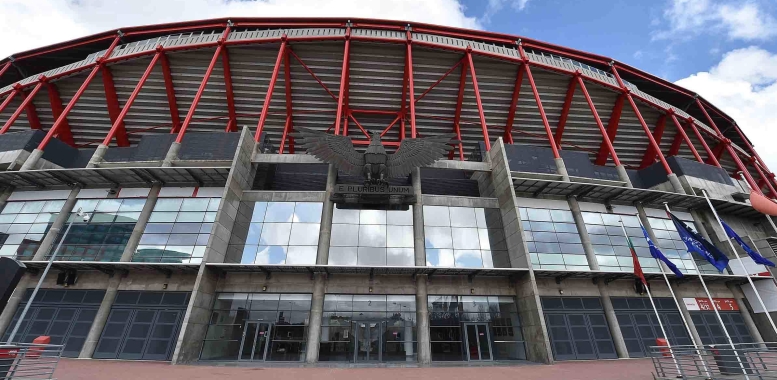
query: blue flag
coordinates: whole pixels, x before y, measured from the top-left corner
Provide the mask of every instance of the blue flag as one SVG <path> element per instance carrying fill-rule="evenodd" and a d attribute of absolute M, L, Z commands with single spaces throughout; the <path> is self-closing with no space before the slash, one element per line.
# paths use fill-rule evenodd
<path fill-rule="evenodd" d="M 695 232 L 683 222 L 671 213 L 667 212 L 671 218 L 676 228 L 687 248 L 688 252 L 695 253 L 701 256 L 709 262 L 722 273 L 728 265 L 729 260 L 727 256 L 711 243 L 706 240 L 699 234 Z"/>
<path fill-rule="evenodd" d="M 683 278 L 683 273 L 655 246 L 653 242 L 649 237 L 647 232 L 644 226 L 641 226 L 644 236 L 648 243 L 650 252 L 653 257 L 665 263 L 670 270 L 679 278 Z"/>
<path fill-rule="evenodd" d="M 735 240 L 742 248 L 753 260 L 755 262 L 759 264 L 768 266 L 775 267 L 775 264 L 762 256 L 749 247 L 733 229 L 729 227 L 726 223 L 721 221 L 721 222 L 728 237 Z"/>

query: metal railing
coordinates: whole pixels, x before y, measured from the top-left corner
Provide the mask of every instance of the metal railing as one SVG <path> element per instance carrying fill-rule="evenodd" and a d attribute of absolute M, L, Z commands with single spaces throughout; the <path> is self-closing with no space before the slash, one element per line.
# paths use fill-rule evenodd
<path fill-rule="evenodd" d="M 671 349 L 665 346 L 652 346 L 649 353 L 655 369 L 655 378 L 660 379 L 777 379 L 777 343 L 741 343 L 732 345 L 722 344 L 699 346 L 690 345 L 672 346 Z"/>
<path fill-rule="evenodd" d="M 0 380 L 28 380 L 51 379 L 58 363 L 63 349 L 63 345 L 24 343 L 0 343 Z"/>

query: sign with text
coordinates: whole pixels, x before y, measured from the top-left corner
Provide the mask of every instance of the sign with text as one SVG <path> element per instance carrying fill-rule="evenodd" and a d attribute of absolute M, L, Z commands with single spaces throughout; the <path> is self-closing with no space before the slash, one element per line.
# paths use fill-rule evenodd
<path fill-rule="evenodd" d="M 365 185 L 357 184 L 337 184 L 334 190 L 335 193 L 348 194 L 373 195 L 404 195 L 408 196 L 413 195 L 413 186 L 396 186 L 385 184 L 369 184 Z"/>
<path fill-rule="evenodd" d="M 684 304 L 689 311 L 713 311 L 709 298 L 683 298 Z M 739 306 L 735 299 L 731 298 L 713 298 L 714 304 L 718 311 L 739 311 Z"/>

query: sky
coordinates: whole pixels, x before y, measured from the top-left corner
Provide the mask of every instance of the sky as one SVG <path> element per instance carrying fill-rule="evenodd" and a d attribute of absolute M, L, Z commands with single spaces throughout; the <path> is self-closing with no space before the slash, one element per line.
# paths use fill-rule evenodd
<path fill-rule="evenodd" d="M 124 0 L 0 0 L 0 51 L 0 57 L 54 43 L 120 27 L 229 16 L 286 17 L 363 17 L 414 21 L 513 34 L 603 55 L 619 60 L 696 92 L 734 118 L 752 141 L 770 168 L 777 171 L 777 149 L 771 145 L 777 140 L 777 117 L 772 115 L 777 108 L 777 0 L 473 0 Z"/>

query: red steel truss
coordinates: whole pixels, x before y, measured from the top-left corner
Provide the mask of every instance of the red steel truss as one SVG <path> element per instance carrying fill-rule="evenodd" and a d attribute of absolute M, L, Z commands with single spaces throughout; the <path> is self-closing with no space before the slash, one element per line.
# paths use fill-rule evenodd
<path fill-rule="evenodd" d="M 117 146 L 129 146 L 124 119 L 155 66 L 160 63 L 170 112 L 171 133 L 177 134 L 176 141 L 181 142 L 194 117 L 198 105 L 217 62 L 222 61 L 228 118 L 225 131 L 237 131 L 237 116 L 227 47 L 257 44 L 280 44 L 279 50 L 255 132 L 255 139 L 259 140 L 267 119 L 274 90 L 282 67 L 284 76 L 286 107 L 280 153 L 294 153 L 293 129 L 295 111 L 292 106 L 290 66 L 293 60 L 300 64 L 337 103 L 332 129 L 335 134 L 348 135 L 350 122 L 363 134 L 367 132 L 357 118 L 358 114 L 378 114 L 392 116 L 392 122 L 382 131 L 382 136 L 394 127 L 399 128 L 399 141 L 406 137 L 406 124 L 410 124 L 410 136 L 418 138 L 416 104 L 453 72 L 460 68 L 459 90 L 455 112 L 452 119 L 452 130 L 460 141 L 462 129 L 461 115 L 465 88 L 468 75 L 472 85 L 484 144 L 488 150 L 491 143 L 473 56 L 493 58 L 515 64 L 517 69 L 507 119 L 502 136 L 507 143 L 513 143 L 513 132 L 520 129 L 514 121 L 524 76 L 528 83 L 554 157 L 558 157 L 575 91 L 580 87 L 602 136 L 602 142 L 595 159 L 596 165 L 604 165 L 611 156 L 615 165 L 620 165 L 613 143 L 616 137 L 623 107 L 628 102 L 648 138 L 648 145 L 638 167 L 644 167 L 658 160 L 668 174 L 672 172 L 665 158 L 665 153 L 676 156 L 684 143 L 697 161 L 704 162 L 687 132 L 688 127 L 704 149 L 709 163 L 720 167 L 720 154 L 726 151 L 748 184 L 759 191 L 765 186 L 772 196 L 777 196 L 775 178 L 739 128 L 732 124 L 746 149 L 738 149 L 720 131 L 699 98 L 696 103 L 714 133 L 691 117 L 679 120 L 673 109 L 629 88 L 618 74 L 620 70 L 687 96 L 694 95 L 674 85 L 607 58 L 530 40 L 517 41 L 513 36 L 477 32 L 418 24 L 412 28 L 393 22 L 360 21 L 354 23 L 331 19 L 294 21 L 240 20 L 234 24 L 224 20 L 213 20 L 176 26 L 128 28 L 123 35 L 136 37 L 157 33 L 173 33 L 206 28 L 225 29 L 217 42 L 198 44 L 197 48 L 216 48 L 183 122 L 180 118 L 167 53 L 190 49 L 186 46 L 175 46 L 110 57 L 120 40 L 116 34 L 96 36 L 78 45 L 100 41 L 112 41 L 106 52 L 93 63 L 14 86 L 0 95 L 5 97 L 0 105 L 0 112 L 8 108 L 14 99 L 21 98 L 21 102 L 0 129 L 0 134 L 8 131 L 24 111 L 32 129 L 41 129 L 33 101 L 45 84 L 55 121 L 38 147 L 43 150 L 53 136 L 72 145 L 73 138 L 67 119 L 69 114 L 99 71 L 102 75 L 108 113 L 112 124 L 103 142 L 107 146 L 115 137 Z M 350 48 L 353 41 L 377 43 L 405 44 L 405 56 L 401 108 L 395 111 L 359 110 L 351 108 L 348 101 L 350 70 Z M 335 94 L 291 48 L 295 42 L 342 41 L 344 45 L 339 91 Z M 413 57 L 414 46 L 446 50 L 462 54 L 462 58 L 440 78 L 416 97 Z M 550 125 L 532 72 L 533 68 L 569 75 L 570 79 L 559 120 L 554 132 Z M 227 38 L 233 27 L 304 27 L 345 28 L 344 36 L 317 36 L 313 35 L 232 41 Z M 151 62 L 123 107 L 119 105 L 108 64 L 143 56 L 151 56 Z M 529 59 L 525 47 L 601 65 L 609 64 L 617 85 L 586 75 Z M 454 46 L 414 39 L 414 33 L 429 33 L 451 38 L 473 39 L 517 48 L 520 57 L 509 57 L 469 46 Z M 605 128 L 587 89 L 585 81 L 620 93 Z M 73 97 L 64 107 L 55 86 L 56 80 L 83 72 L 88 73 Z M 404 32 L 404 39 L 351 34 L 351 28 L 372 28 Z M 662 115 L 654 129 L 649 128 L 636 103 L 642 103 L 660 111 Z M 659 144 L 669 122 L 677 129 L 668 152 L 662 152 Z M 76 46 L 72 44 L 22 54 L 15 59 L 25 59 Z M 452 152 L 449 158 L 465 159 L 463 145 L 459 140 L 458 153 Z M 0 64 L 0 79 L 13 65 L 10 60 Z M 761 180 L 757 184 L 747 167 L 751 165 Z M 354 140 L 354 145 L 366 145 L 366 140 Z M 387 146 L 398 146 L 399 142 L 385 141 Z M 711 149 L 707 139 L 717 146 Z M 711 108 L 725 120 L 725 115 Z"/>

